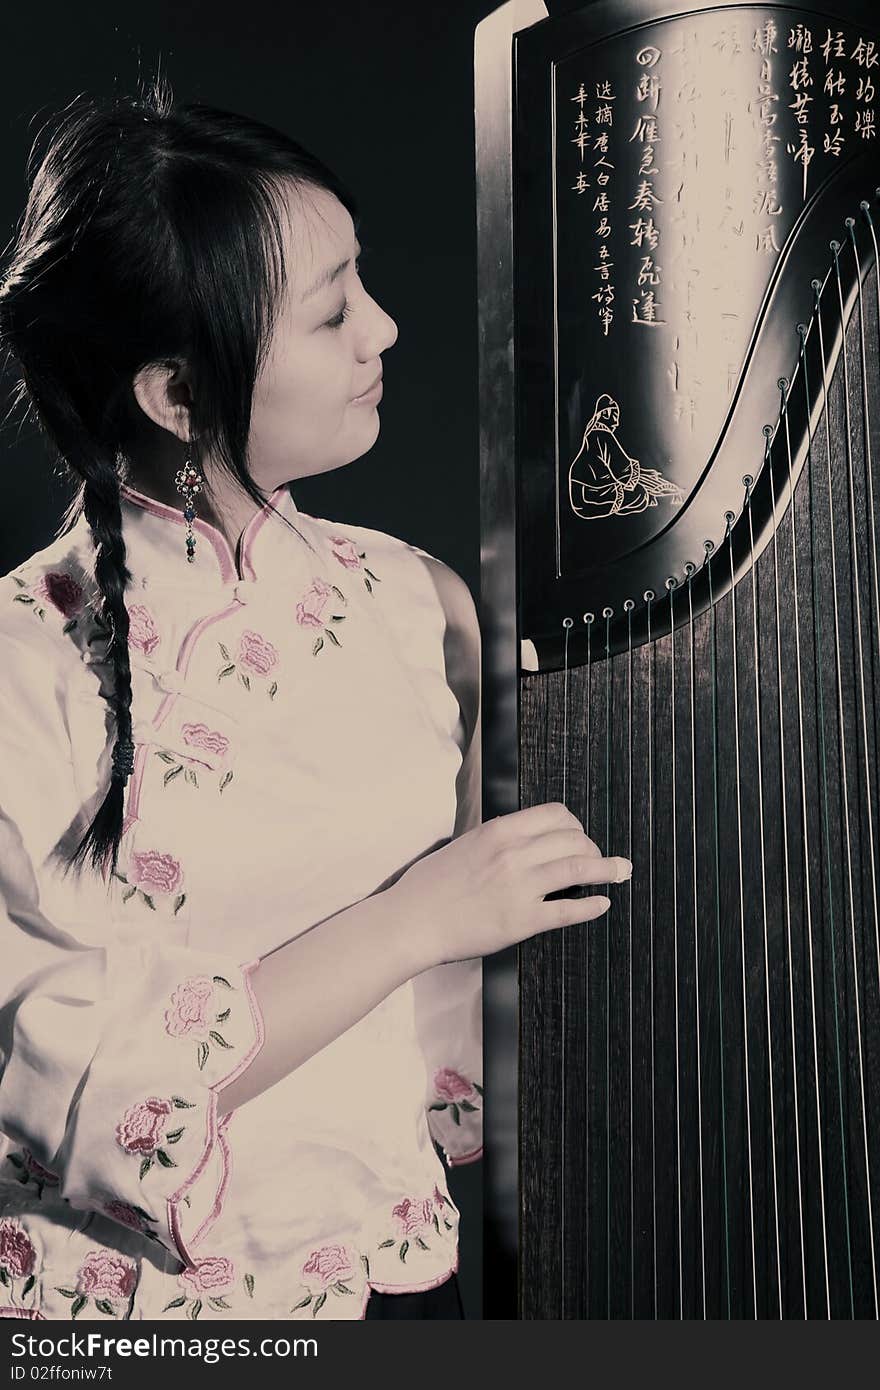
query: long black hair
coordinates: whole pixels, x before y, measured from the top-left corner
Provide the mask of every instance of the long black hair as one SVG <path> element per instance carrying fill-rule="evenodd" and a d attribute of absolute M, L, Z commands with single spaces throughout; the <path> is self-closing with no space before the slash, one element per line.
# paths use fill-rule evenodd
<path fill-rule="evenodd" d="M 269 500 L 248 471 L 248 443 L 254 385 L 269 348 L 279 305 L 287 283 L 281 205 L 286 192 L 317 187 L 336 196 L 358 223 L 355 199 L 325 164 L 283 132 L 241 115 L 200 104 L 177 105 L 165 75 L 142 80 L 135 95 L 105 97 L 81 94 L 41 128 L 27 158 L 27 203 L 0 275 L 0 344 L 20 370 L 16 393 L 79 486 L 64 522 L 70 526 L 84 513 L 95 541 L 95 579 L 102 598 L 99 614 L 110 635 L 116 726 L 109 790 L 67 867 L 116 868 L 123 821 L 124 788 L 132 765 L 131 680 L 125 588 L 129 581 L 120 502 L 121 468 L 143 418 L 133 394 L 133 378 L 144 365 L 187 361 L 192 385 L 190 432 L 193 463 L 210 454 L 260 506 Z"/>

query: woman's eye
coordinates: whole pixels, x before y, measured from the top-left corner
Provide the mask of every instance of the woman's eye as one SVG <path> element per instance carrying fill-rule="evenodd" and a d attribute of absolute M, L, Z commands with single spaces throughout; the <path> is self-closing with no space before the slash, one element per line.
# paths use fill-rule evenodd
<path fill-rule="evenodd" d="M 327 322 L 326 326 L 333 328 L 340 328 L 348 317 L 351 311 L 351 306 L 346 301 L 339 313 L 332 319 Z"/>

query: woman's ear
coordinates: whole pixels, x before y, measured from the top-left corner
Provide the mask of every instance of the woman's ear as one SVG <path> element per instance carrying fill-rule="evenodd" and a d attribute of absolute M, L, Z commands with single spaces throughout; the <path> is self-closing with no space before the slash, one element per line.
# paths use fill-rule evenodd
<path fill-rule="evenodd" d="M 141 409 L 153 422 L 185 442 L 191 438 L 190 427 L 190 409 L 192 400 L 186 364 L 173 363 L 152 363 L 140 369 L 133 378 L 132 387 L 134 396 Z"/>

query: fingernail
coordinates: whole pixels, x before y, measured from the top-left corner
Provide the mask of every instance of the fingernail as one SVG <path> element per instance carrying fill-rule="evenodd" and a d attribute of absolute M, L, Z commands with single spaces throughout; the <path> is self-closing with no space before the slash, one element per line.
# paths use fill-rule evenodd
<path fill-rule="evenodd" d="M 611 901 L 607 896 L 601 895 L 603 896 L 597 896 L 597 901 L 601 906 L 600 911 L 604 912 L 610 909 L 611 905 Z"/>
<path fill-rule="evenodd" d="M 631 861 L 622 857 L 619 861 L 620 867 L 617 878 L 615 881 L 619 883 L 625 881 L 631 877 L 633 866 Z"/>

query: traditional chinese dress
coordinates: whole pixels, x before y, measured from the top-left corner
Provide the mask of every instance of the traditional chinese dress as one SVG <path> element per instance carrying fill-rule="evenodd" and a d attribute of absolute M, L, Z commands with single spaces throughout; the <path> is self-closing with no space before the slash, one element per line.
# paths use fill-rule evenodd
<path fill-rule="evenodd" d="M 94 545 L 85 519 L 0 581 L 0 1296 L 0 1317 L 362 1319 L 371 1290 L 402 1292 L 433 1288 L 457 1269 L 458 1210 L 448 1194 L 444 1164 L 467 1163 L 480 1155 L 480 960 L 438 966 L 404 983 L 341 1036 L 242 1108 L 218 1120 L 217 1092 L 252 1061 L 262 1043 L 261 1018 L 248 978 L 262 955 L 376 890 L 453 834 L 464 722 L 444 665 L 445 615 L 423 552 L 391 535 L 303 515 L 285 487 L 248 523 L 236 558 L 219 530 L 197 521 L 196 562 L 187 564 L 181 513 L 123 488 L 136 766 L 126 788 L 123 838 L 116 876 L 64 874 L 64 856 L 80 838 L 106 791 L 115 723 L 107 701 L 114 688 L 93 574 Z"/>

